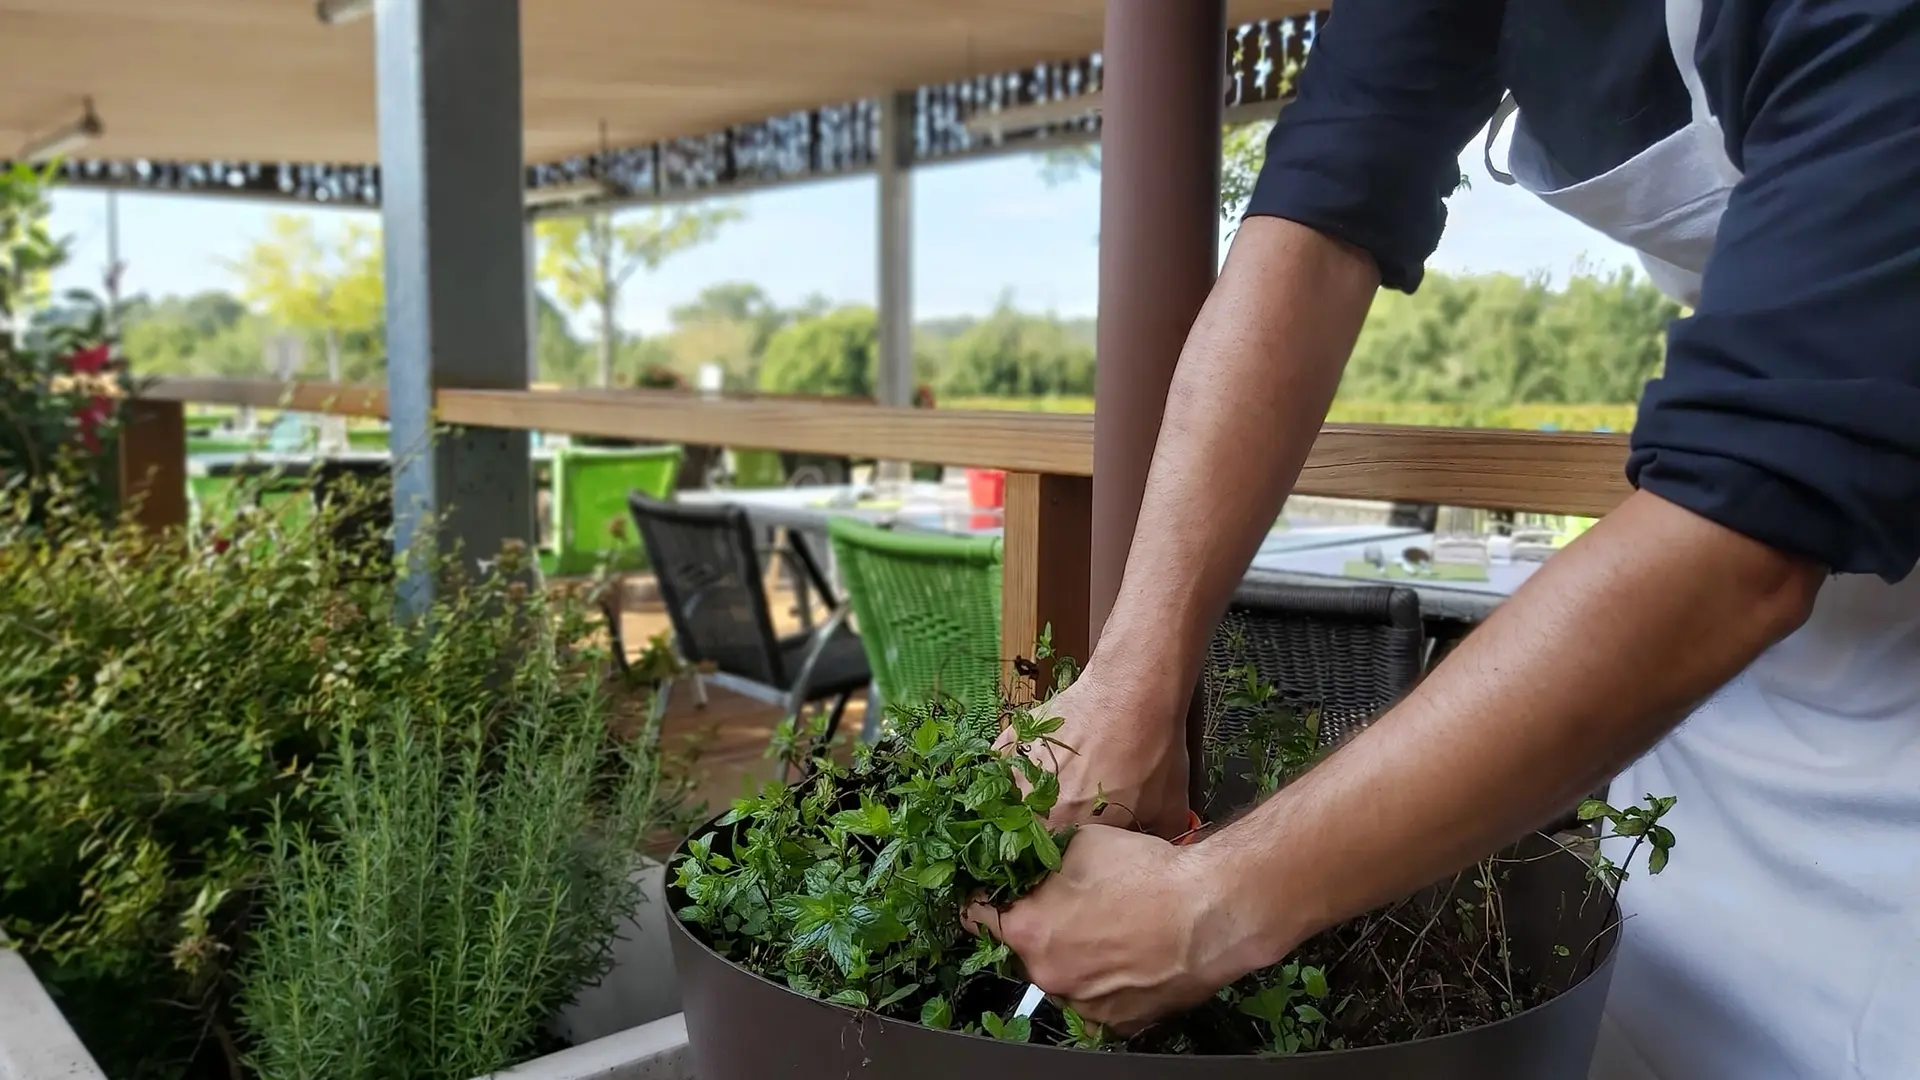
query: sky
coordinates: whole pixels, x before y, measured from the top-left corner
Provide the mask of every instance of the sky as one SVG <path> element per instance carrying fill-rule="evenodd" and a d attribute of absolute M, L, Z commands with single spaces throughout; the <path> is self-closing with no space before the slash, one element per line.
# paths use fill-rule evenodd
<path fill-rule="evenodd" d="M 1092 174 L 1050 185 L 1032 155 L 923 168 L 915 173 L 913 300 L 916 319 L 987 313 L 1006 292 L 1022 308 L 1079 317 L 1095 314 L 1097 288 L 1098 178 Z M 876 182 L 869 176 L 750 194 L 732 201 L 746 216 L 708 245 L 680 255 L 650 275 L 637 275 L 621 299 L 622 328 L 650 335 L 669 328 L 668 311 L 714 283 L 755 282 L 779 305 L 795 305 L 815 292 L 838 302 L 874 302 L 876 291 Z M 273 214 L 311 213 L 327 224 L 367 211 L 315 210 L 213 197 L 121 195 L 120 205 L 121 256 L 129 263 L 122 293 L 159 296 L 238 287 L 228 264 L 264 235 Z M 1560 282 L 1581 264 L 1602 272 L 1637 263 L 1627 250 L 1487 175 L 1478 138 L 1460 158 L 1472 186 L 1451 198 L 1448 227 L 1429 267 L 1450 272 L 1543 272 Z M 97 288 L 107 259 L 105 195 L 65 190 L 54 197 L 53 229 L 73 239 L 73 260 L 57 277 L 57 286 Z"/>

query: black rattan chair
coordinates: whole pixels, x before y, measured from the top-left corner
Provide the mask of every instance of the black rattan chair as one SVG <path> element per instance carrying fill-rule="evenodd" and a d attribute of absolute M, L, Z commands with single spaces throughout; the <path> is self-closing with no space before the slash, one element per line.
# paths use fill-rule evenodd
<path fill-rule="evenodd" d="M 1262 680 L 1276 689 L 1278 698 L 1287 705 L 1320 711 L 1320 745 L 1333 746 L 1366 725 L 1420 679 L 1426 646 L 1417 594 L 1408 588 L 1369 586 L 1312 586 L 1250 580 L 1242 583 L 1211 640 L 1205 676 L 1206 701 L 1216 700 L 1218 682 L 1232 669 L 1252 664 Z M 1210 730 L 1228 734 L 1245 728 L 1244 709 L 1222 708 L 1218 717 L 1210 717 Z"/>
<path fill-rule="evenodd" d="M 826 737 L 832 737 L 850 696 L 872 681 L 862 642 L 847 624 L 848 610 L 834 598 L 817 566 L 803 553 L 785 555 L 802 559 L 801 572 L 819 593 L 831 616 L 811 632 L 781 637 L 775 633 L 770 616 L 761 559 L 747 515 L 737 506 L 707 506 L 664 503 L 636 493 L 629 497 L 630 510 L 643 539 L 681 654 L 692 664 L 710 664 L 739 690 L 783 706 L 796 715 L 808 704 L 834 699 Z"/>
<path fill-rule="evenodd" d="M 1214 758 L 1217 744 L 1243 736 L 1257 715 L 1250 707 L 1227 705 L 1228 691 L 1250 664 L 1263 684 L 1273 688 L 1278 703 L 1319 713 L 1319 746 L 1332 747 L 1372 721 L 1418 681 L 1423 669 L 1425 646 L 1418 596 L 1412 589 L 1379 586 L 1297 585 L 1250 579 L 1242 583 L 1212 637 L 1202 677 L 1204 737 L 1196 747 L 1206 759 Z M 1204 792 L 1203 804 L 1210 818 L 1230 813 L 1250 803 L 1255 791 L 1238 770 L 1243 763 L 1231 758 L 1219 789 Z"/>
<path fill-rule="evenodd" d="M 391 576 L 393 568 L 392 533 L 394 525 L 392 468 L 387 462 L 375 462 L 329 459 L 318 462 L 310 476 L 311 490 L 317 509 L 324 513 L 337 503 L 342 507 L 333 523 L 332 541 L 336 546 L 360 554 L 375 576 L 383 579 Z"/>

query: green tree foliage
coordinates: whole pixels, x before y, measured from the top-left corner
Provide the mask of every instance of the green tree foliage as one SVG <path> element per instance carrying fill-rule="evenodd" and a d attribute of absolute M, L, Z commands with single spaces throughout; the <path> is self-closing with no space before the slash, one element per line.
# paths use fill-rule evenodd
<path fill-rule="evenodd" d="M 737 208 L 726 206 L 686 206 L 670 208 L 656 208 L 618 220 L 614 214 L 602 213 L 541 219 L 536 229 L 539 245 L 538 276 L 564 308 L 574 313 L 592 309 L 598 321 L 598 385 L 613 386 L 620 339 L 616 317 L 620 294 L 632 276 L 642 268 L 652 272 L 674 255 L 712 240 L 721 226 L 743 216 Z"/>
<path fill-rule="evenodd" d="M 1609 277 L 1575 275 L 1564 290 L 1553 290 L 1543 277 L 1523 278 L 1502 274 L 1459 276 L 1430 272 L 1414 296 L 1384 290 L 1375 300 L 1339 392 L 1342 400 L 1495 406 L 1531 403 L 1601 404 L 1635 402 L 1646 380 L 1658 372 L 1663 356 L 1665 326 L 1681 312 L 1645 278 L 1623 269 Z"/>
<path fill-rule="evenodd" d="M 1075 339 L 1074 328 L 1056 317 L 1023 314 L 1013 308 L 1010 297 L 1003 297 L 989 318 L 972 322 L 950 342 L 941 368 L 940 388 L 943 395 L 962 396 L 1038 397 L 1092 393 L 1095 353 L 1091 343 Z"/>
<path fill-rule="evenodd" d="M 691 382 L 703 365 L 718 364 L 724 373 L 726 385 L 739 390 L 757 386 L 760 361 L 773 335 L 802 314 L 778 307 L 758 285 L 742 282 L 728 282 L 706 287 L 692 303 L 673 308 L 669 314 L 673 328 L 662 343 L 670 364 Z"/>
<path fill-rule="evenodd" d="M 266 318 L 250 311 L 242 301 L 229 293 L 210 291 L 187 297 L 166 297 L 156 301 L 140 295 L 123 302 L 120 313 L 122 349 L 133 369 L 143 375 L 209 375 L 227 377 L 257 377 L 261 372 L 271 326 Z"/>
<path fill-rule="evenodd" d="M 77 290 L 54 303 L 49 286 L 52 271 L 67 260 L 68 243 L 53 237 L 48 227 L 50 172 L 19 166 L 0 171 L 0 498 L 24 498 L 29 519 L 39 522 L 50 494 L 57 490 L 103 517 L 115 510 L 117 484 L 111 462 L 121 414 L 118 405 L 133 389 L 121 364 L 111 358 L 105 307 L 98 299 Z"/>
<path fill-rule="evenodd" d="M 240 298 L 266 318 L 273 329 L 298 334 L 317 346 L 318 363 L 307 372 L 351 382 L 372 381 L 385 377 L 383 256 L 379 228 L 367 221 L 347 220 L 337 232 L 323 234 L 313 216 L 276 214 L 269 222 L 269 233 L 228 265 L 241 282 Z"/>
<path fill-rule="evenodd" d="M 534 324 L 529 330 L 534 336 L 537 367 L 537 381 L 572 387 L 589 386 L 595 374 L 593 351 L 575 336 L 565 313 L 545 292 L 537 292 Z"/>
<path fill-rule="evenodd" d="M 786 327 L 771 336 L 759 372 L 760 389 L 770 393 L 795 395 L 872 397 L 876 371 L 878 342 L 876 311 L 867 306 L 846 306 Z"/>

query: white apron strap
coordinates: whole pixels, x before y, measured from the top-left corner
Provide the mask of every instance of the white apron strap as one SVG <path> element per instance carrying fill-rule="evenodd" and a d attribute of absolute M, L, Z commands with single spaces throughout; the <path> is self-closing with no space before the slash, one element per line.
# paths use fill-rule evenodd
<path fill-rule="evenodd" d="M 1514 186 L 1517 182 L 1510 173 L 1495 166 L 1492 155 L 1496 139 L 1507 121 L 1514 115 L 1519 106 L 1510 92 L 1505 94 L 1489 122 L 1483 150 L 1483 160 L 1488 173 L 1496 182 L 1509 186 Z"/>

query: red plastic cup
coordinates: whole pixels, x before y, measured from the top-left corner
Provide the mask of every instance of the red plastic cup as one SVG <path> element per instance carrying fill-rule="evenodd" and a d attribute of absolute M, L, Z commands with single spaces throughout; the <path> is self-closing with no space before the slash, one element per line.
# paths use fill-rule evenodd
<path fill-rule="evenodd" d="M 970 502 L 973 508 L 978 510 L 1001 509 L 1004 503 L 1006 473 L 1001 470 L 968 468 L 967 475 Z"/>

